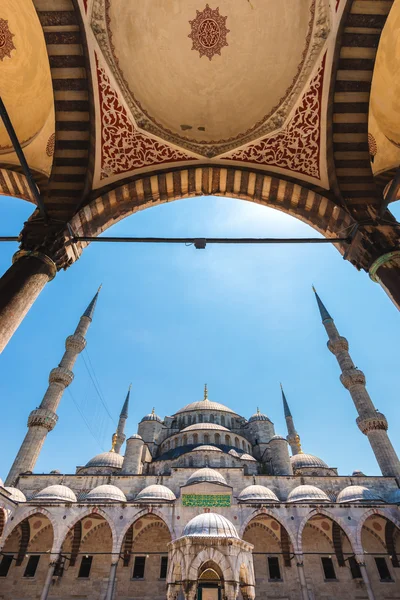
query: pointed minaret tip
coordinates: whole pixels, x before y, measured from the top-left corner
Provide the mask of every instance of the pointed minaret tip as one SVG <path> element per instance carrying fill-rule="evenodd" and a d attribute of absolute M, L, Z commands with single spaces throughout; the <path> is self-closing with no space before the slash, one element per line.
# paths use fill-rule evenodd
<path fill-rule="evenodd" d="M 333 320 L 322 301 L 319 296 L 314 286 L 312 286 L 313 291 L 314 291 L 317 302 L 321 317 L 323 323 L 324 322 L 329 320 L 331 321 Z"/>
<path fill-rule="evenodd" d="M 130 393 L 132 384 L 130 384 L 128 390 L 127 395 L 124 402 L 120 415 L 120 418 L 124 418 L 127 419 L 128 417 L 129 402 L 130 398 Z"/>
<path fill-rule="evenodd" d="M 83 315 L 91 320 L 93 319 L 94 312 L 96 305 L 99 293 L 102 287 L 102 283 L 98 289 L 95 295 L 91 301 L 83 314 Z"/>
<path fill-rule="evenodd" d="M 206 383 L 204 386 L 204 400 L 208 400 L 208 388 Z"/>
<path fill-rule="evenodd" d="M 280 385 L 281 388 L 282 398 L 284 409 L 284 414 L 285 418 L 287 418 L 292 417 L 291 412 L 289 408 L 283 388 L 282 383 Z"/>

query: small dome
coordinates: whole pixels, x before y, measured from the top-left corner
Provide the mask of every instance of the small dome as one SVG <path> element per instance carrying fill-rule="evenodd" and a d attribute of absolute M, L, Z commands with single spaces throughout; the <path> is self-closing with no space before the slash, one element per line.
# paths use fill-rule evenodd
<path fill-rule="evenodd" d="M 180 432 L 185 432 L 199 430 L 215 430 L 224 431 L 228 431 L 230 430 L 225 427 L 214 423 L 195 423 L 181 430 L 183 431 Z"/>
<path fill-rule="evenodd" d="M 240 458 L 240 456 L 238 452 L 234 449 L 230 449 L 228 452 L 229 455 L 230 453 L 230 455 L 235 457 L 236 458 Z"/>
<path fill-rule="evenodd" d="M 329 498 L 326 493 L 317 487 L 310 485 L 300 485 L 293 489 L 288 495 L 287 502 L 300 503 L 300 502 L 309 503 L 332 502 Z"/>
<path fill-rule="evenodd" d="M 154 484 L 146 487 L 138 493 L 138 494 L 135 498 L 134 502 L 155 502 L 172 501 L 176 500 L 175 494 L 167 487 L 163 485 L 158 484 Z"/>
<path fill-rule="evenodd" d="M 262 503 L 267 502 L 271 502 L 278 503 L 279 501 L 278 497 L 271 490 L 264 486 L 260 485 L 251 485 L 242 490 L 242 491 L 239 495 L 238 500 L 242 502 L 258 502 Z"/>
<path fill-rule="evenodd" d="M 223 516 L 215 513 L 205 513 L 197 516 L 190 520 L 186 525 L 183 532 L 183 537 L 205 537 L 228 538 L 237 538 L 239 537 L 233 524 Z"/>
<path fill-rule="evenodd" d="M 337 499 L 337 503 L 345 503 L 364 502 L 368 503 L 373 502 L 383 502 L 382 498 L 378 494 L 372 490 L 364 486 L 352 485 L 345 488 L 338 494 Z"/>
<path fill-rule="evenodd" d="M 209 452 L 210 451 L 222 452 L 223 451 L 219 448 L 215 446 L 211 445 L 200 445 L 202 446 L 198 446 L 193 449 L 192 452 L 201 451 Z"/>
<path fill-rule="evenodd" d="M 217 471 L 210 468 L 206 467 L 200 469 L 196 471 L 191 475 L 187 481 L 187 485 L 203 482 L 217 483 L 220 484 L 227 485 L 225 478 Z"/>
<path fill-rule="evenodd" d="M 400 504 L 400 489 L 397 489 L 395 490 L 389 494 L 387 502 L 391 504 Z"/>
<path fill-rule="evenodd" d="M 300 453 L 295 455 L 290 458 L 291 463 L 294 470 L 304 468 L 314 467 L 319 468 L 329 468 L 325 462 L 319 458 L 310 454 Z"/>
<path fill-rule="evenodd" d="M 22 491 L 14 487 L 10 487 L 6 486 L 3 488 L 8 491 L 11 495 L 11 499 L 15 502 L 26 502 L 26 498 Z"/>
<path fill-rule="evenodd" d="M 143 440 L 143 438 L 138 434 L 133 434 L 127 439 L 136 439 Z"/>
<path fill-rule="evenodd" d="M 103 467 L 116 468 L 122 468 L 123 460 L 123 456 L 116 452 L 109 451 L 99 454 L 94 457 L 86 464 L 85 468 Z"/>
<path fill-rule="evenodd" d="M 52 485 L 45 488 L 36 494 L 32 499 L 33 501 L 48 502 L 76 502 L 77 500 L 75 493 L 68 487 L 63 485 Z"/>
<path fill-rule="evenodd" d="M 96 487 L 93 489 L 86 495 L 85 500 L 91 503 L 101 502 L 126 502 L 127 500 L 125 494 L 117 487 L 113 485 L 105 484 Z"/>
<path fill-rule="evenodd" d="M 357 477 L 361 476 L 365 476 L 365 475 L 362 471 L 358 470 L 354 470 L 356 471 L 353 471 L 352 476 L 356 476 Z"/>
<path fill-rule="evenodd" d="M 270 440 L 271 441 L 278 440 L 282 440 L 286 442 L 287 442 L 286 438 L 282 436 L 278 435 L 274 435 Z"/>
<path fill-rule="evenodd" d="M 58 470 L 54 470 L 50 471 L 50 474 L 60 474 L 62 473 Z"/>
<path fill-rule="evenodd" d="M 156 414 L 154 408 L 153 409 L 151 413 L 146 415 L 142 418 L 141 422 L 150 421 L 156 421 L 162 423 L 162 419 Z"/>
<path fill-rule="evenodd" d="M 259 409 L 257 409 L 257 412 L 252 415 L 249 419 L 249 424 L 250 422 L 259 421 L 269 421 L 270 423 L 270 419 L 264 414 L 259 411 Z"/>
<path fill-rule="evenodd" d="M 241 460 L 254 461 L 256 462 L 256 459 L 254 457 L 247 453 L 244 453 L 240 456 Z"/>

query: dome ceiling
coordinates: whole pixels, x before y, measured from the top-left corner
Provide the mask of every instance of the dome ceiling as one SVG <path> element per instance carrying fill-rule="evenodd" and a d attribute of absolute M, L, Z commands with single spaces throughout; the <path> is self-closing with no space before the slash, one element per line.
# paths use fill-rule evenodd
<path fill-rule="evenodd" d="M 138 127 L 165 140 L 202 156 L 215 156 L 280 128 L 295 104 L 319 56 L 326 37 L 328 20 L 325 0 L 309 0 L 299 3 L 283 0 L 278 3 L 257 2 L 254 6 L 248 2 L 237 3 L 233 11 L 231 1 L 221 0 L 216 7 L 193 0 L 177 1 L 173 5 L 165 0 L 155 0 L 139 3 L 129 3 L 122 0 L 95 0 L 91 18 L 92 30 Z"/>

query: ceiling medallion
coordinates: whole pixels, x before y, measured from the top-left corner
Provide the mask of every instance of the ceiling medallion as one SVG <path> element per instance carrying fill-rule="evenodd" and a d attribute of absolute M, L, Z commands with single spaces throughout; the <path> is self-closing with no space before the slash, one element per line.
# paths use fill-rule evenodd
<path fill-rule="evenodd" d="M 193 41 L 192 50 L 197 50 L 200 55 L 200 59 L 204 55 L 208 57 L 210 61 L 215 54 L 220 55 L 223 47 L 228 45 L 226 37 L 230 30 L 226 29 L 226 22 L 227 16 L 224 17 L 219 14 L 219 6 L 214 10 L 210 8 L 206 3 L 206 8 L 202 11 L 196 11 L 197 15 L 195 19 L 189 22 L 192 30 L 188 36 Z"/>
<path fill-rule="evenodd" d="M 6 56 L 11 58 L 11 51 L 16 49 L 12 40 L 14 36 L 10 31 L 7 20 L 0 18 L 0 60 L 2 61 Z"/>

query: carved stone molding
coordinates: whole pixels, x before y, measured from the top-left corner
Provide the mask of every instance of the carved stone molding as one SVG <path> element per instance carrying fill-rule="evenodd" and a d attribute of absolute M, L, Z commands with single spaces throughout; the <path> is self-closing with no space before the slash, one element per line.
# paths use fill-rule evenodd
<path fill-rule="evenodd" d="M 49 379 L 49 383 L 60 383 L 66 387 L 72 383 L 74 376 L 72 372 L 62 367 L 56 367 L 50 372 Z"/>
<path fill-rule="evenodd" d="M 35 426 L 40 426 L 46 428 L 49 432 L 54 428 L 58 420 L 58 416 L 52 411 L 45 409 L 36 409 L 31 412 L 28 418 L 28 427 Z"/>
<path fill-rule="evenodd" d="M 340 379 L 343 385 L 348 389 L 349 389 L 355 385 L 365 385 L 366 379 L 364 373 L 357 369 L 348 369 L 341 374 Z"/>
<path fill-rule="evenodd" d="M 382 430 L 387 431 L 388 425 L 386 417 L 381 413 L 376 412 L 376 416 L 368 418 L 362 418 L 358 417 L 356 420 L 358 426 L 362 433 L 366 435 L 370 432 L 376 430 Z"/>

